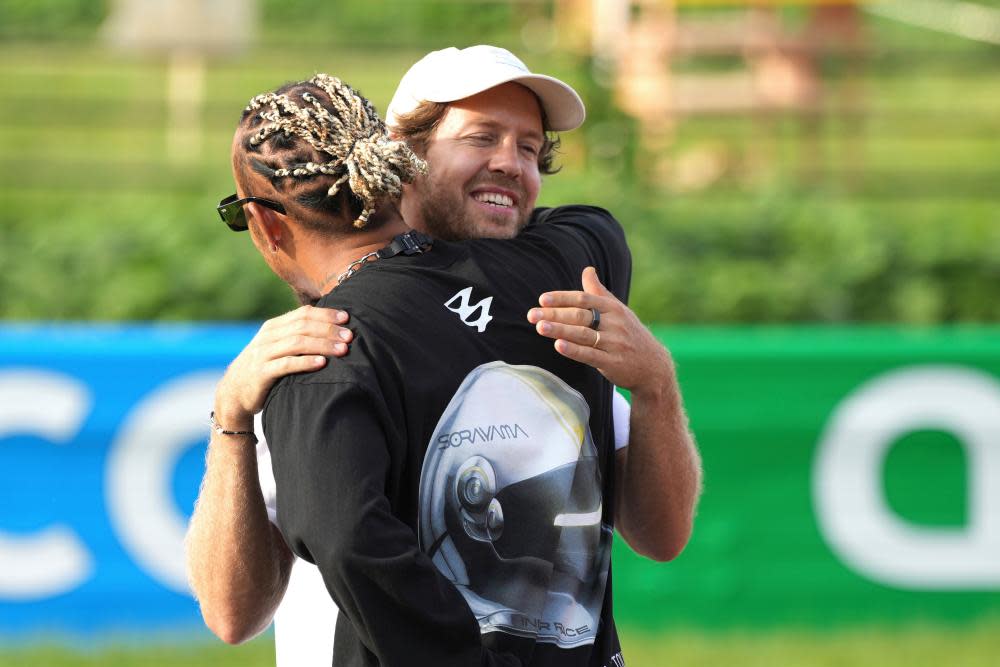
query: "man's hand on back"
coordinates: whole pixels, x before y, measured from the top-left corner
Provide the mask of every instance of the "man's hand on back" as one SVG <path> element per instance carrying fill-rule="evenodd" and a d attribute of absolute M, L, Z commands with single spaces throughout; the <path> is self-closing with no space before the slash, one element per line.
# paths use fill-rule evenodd
<path fill-rule="evenodd" d="M 593 268 L 589 266 L 582 274 L 583 291 L 562 291 L 546 292 L 539 297 L 540 307 L 531 309 L 528 314 L 528 321 L 534 324 L 539 334 L 555 340 L 555 348 L 560 354 L 598 369 L 612 384 L 629 390 L 633 393 L 658 392 L 669 382 L 673 372 L 673 365 L 668 352 L 631 310 L 604 287 Z M 593 316 L 591 308 L 596 308 L 600 313 L 600 324 L 596 330 L 591 327 Z"/>
<path fill-rule="evenodd" d="M 350 318 L 346 312 L 332 309 L 303 306 L 295 310 L 266 321 L 254 337 L 229 366 L 217 389 L 215 410 L 218 421 L 230 430 L 252 430 L 252 417 L 261 410 L 271 387 L 281 377 L 294 373 L 318 370 L 325 365 L 327 357 L 346 355 L 352 332 L 344 326 Z"/>
<path fill-rule="evenodd" d="M 268 625 L 287 585 L 293 559 L 278 530 L 269 520 L 258 477 L 256 449 L 248 437 L 211 434 L 204 479 L 188 531 L 186 543 L 189 578 L 208 628 L 228 643 L 240 643 L 262 632 Z M 215 391 L 215 418 L 227 431 L 254 431 L 254 415 L 261 410 L 274 381 L 287 374 L 317 370 L 325 366 L 328 356 L 344 356 L 352 333 L 342 326 L 349 320 L 346 312 L 305 306 L 265 322 L 251 341 L 231 363 Z"/>
<path fill-rule="evenodd" d="M 630 390 L 632 395 L 629 446 L 617 452 L 615 468 L 616 481 L 615 528 L 635 551 L 655 560 L 670 560 L 680 554 L 690 538 L 696 505 L 701 491 L 701 468 L 700 457 L 689 429 L 671 355 L 630 309 L 604 287 L 593 268 L 587 267 L 582 276 L 583 291 L 560 291 L 543 293 L 539 298 L 540 307 L 529 310 L 528 320 L 535 324 L 539 334 L 554 339 L 556 351 L 567 357 L 594 367 L 614 384 Z M 599 327 L 591 328 L 594 318 L 591 307 L 600 311 Z"/>

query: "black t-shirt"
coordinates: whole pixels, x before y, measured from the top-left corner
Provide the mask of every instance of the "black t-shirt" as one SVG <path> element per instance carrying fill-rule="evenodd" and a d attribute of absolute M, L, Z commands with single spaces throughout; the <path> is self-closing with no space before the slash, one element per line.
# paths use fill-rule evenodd
<path fill-rule="evenodd" d="M 614 446 L 610 384 L 594 369 L 560 356 L 525 318 L 543 291 L 579 289 L 582 269 L 592 264 L 606 287 L 626 302 L 632 262 L 619 224 L 603 209 L 572 206 L 539 211 L 516 240 L 437 241 L 430 252 L 372 262 L 321 300 L 318 305 L 348 310 L 355 339 L 348 354 L 316 372 L 285 377 L 272 389 L 265 407 L 264 430 L 272 453 L 279 505 L 279 526 L 293 553 L 317 565 L 339 610 L 333 665 L 427 666 L 530 665 L 617 667 L 623 664 L 612 614 L 610 553 L 613 518 Z"/>

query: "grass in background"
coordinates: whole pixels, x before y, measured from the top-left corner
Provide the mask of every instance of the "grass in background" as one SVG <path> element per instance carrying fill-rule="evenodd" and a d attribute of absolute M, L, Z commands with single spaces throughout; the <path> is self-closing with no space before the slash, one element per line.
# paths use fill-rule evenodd
<path fill-rule="evenodd" d="M 831 632 L 786 630 L 714 634 L 673 632 L 655 636 L 623 628 L 621 632 L 625 658 L 629 667 L 799 667 L 994 667 L 1000 659 L 1000 621 L 994 620 L 959 629 L 936 626 L 915 626 L 898 629 L 862 629 Z"/>
<path fill-rule="evenodd" d="M 184 645 L 179 644 L 125 645 L 88 649 L 76 649 L 63 645 L 50 645 L 0 650 L 0 663 L 6 667 L 239 667 L 275 667 L 273 641 L 261 638 L 244 645 L 233 647 L 218 643 L 213 644 L 195 643 Z"/>
<path fill-rule="evenodd" d="M 622 627 L 620 631 L 627 667 L 827 667 L 994 667 L 1000 658 L 1000 619 L 992 619 L 962 628 L 934 626 L 914 626 L 896 629 L 871 628 L 822 633 L 818 631 L 780 630 L 707 633 L 703 631 L 675 631 L 659 634 Z M 274 667 L 274 642 L 267 636 L 242 646 L 231 647 L 220 644 L 121 646 L 89 650 L 75 650 L 64 647 L 35 647 L 0 650 L 0 663 L 8 667 Z"/>

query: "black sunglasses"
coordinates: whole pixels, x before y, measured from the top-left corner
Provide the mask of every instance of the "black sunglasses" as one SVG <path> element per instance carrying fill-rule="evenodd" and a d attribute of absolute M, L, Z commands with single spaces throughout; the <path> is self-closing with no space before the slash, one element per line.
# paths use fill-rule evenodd
<path fill-rule="evenodd" d="M 223 221 L 233 231 L 239 232 L 248 230 L 248 224 L 243 207 L 244 203 L 253 202 L 282 214 L 286 213 L 285 209 L 280 203 L 263 198 L 253 197 L 238 198 L 238 194 L 234 194 L 220 201 L 217 209 Z"/>

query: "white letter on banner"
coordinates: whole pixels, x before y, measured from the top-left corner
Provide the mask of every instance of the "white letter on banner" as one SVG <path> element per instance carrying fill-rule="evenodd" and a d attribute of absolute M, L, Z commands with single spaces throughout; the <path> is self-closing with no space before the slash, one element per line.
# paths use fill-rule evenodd
<path fill-rule="evenodd" d="M 931 590 L 1000 589 L 1000 383 L 990 375 L 976 370 L 953 366 L 922 366 L 890 372 L 863 385 L 838 406 L 820 442 L 815 463 L 813 493 L 820 530 L 836 554 L 857 571 L 877 581 L 902 588 Z M 892 512 L 885 499 L 882 470 L 890 445 L 909 432 L 932 429 L 953 433 L 963 445 L 968 461 L 968 524 L 961 528 L 930 528 L 905 522 Z"/>
<path fill-rule="evenodd" d="M 171 381 L 144 399 L 127 417 L 109 455 L 106 492 L 111 520 L 119 539 L 141 567 L 164 585 L 178 592 L 188 592 L 183 544 L 188 519 L 178 512 L 172 497 L 171 484 L 178 461 L 193 440 L 208 438 L 207 411 L 212 404 L 216 385 L 222 372 L 195 372 Z"/>
<path fill-rule="evenodd" d="M 29 536 L 17 536 L 0 532 L 0 599 L 25 601 L 43 599 L 71 591 L 83 583 L 93 573 L 94 565 L 91 555 L 73 530 L 64 525 L 54 524 Z M 65 375 L 41 370 L 0 371 L 0 437 L 16 434 L 36 435 L 57 444 L 64 444 L 75 435 L 91 404 L 89 390 L 78 381 Z"/>

